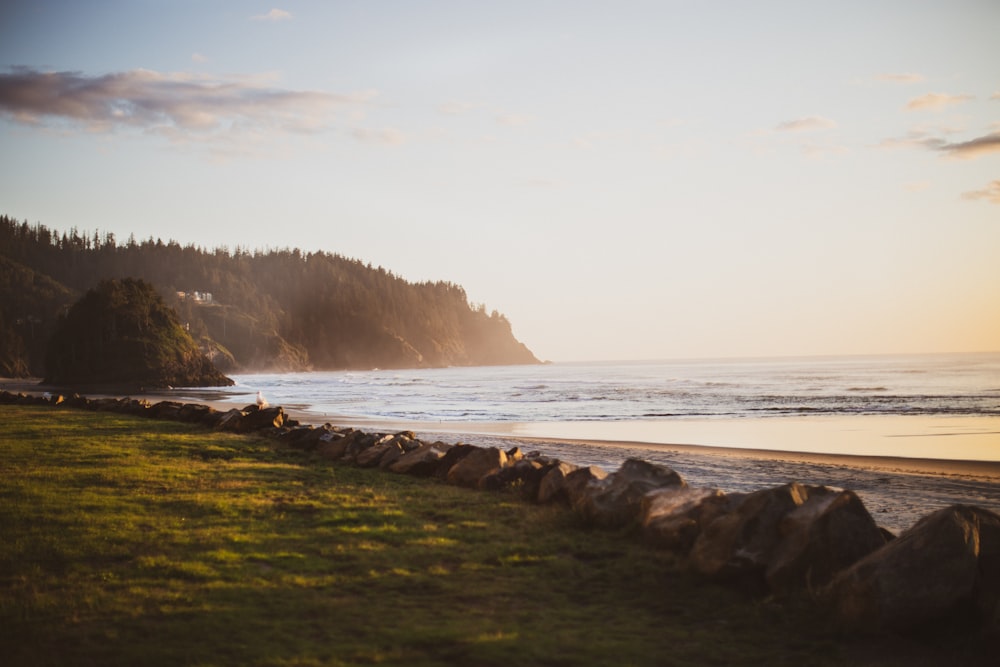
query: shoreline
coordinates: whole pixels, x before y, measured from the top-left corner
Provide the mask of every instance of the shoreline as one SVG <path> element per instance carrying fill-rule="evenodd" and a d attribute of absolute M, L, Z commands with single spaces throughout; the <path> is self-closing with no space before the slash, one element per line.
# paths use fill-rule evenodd
<path fill-rule="evenodd" d="M 304 424 L 320 425 L 327 423 L 364 430 L 411 431 L 436 439 L 451 438 L 461 441 L 498 440 L 516 445 L 583 447 L 607 448 L 613 450 L 637 450 L 668 454 L 680 454 L 764 460 L 794 464 L 845 465 L 855 468 L 886 471 L 897 474 L 936 475 L 959 475 L 1000 482 L 1000 460 L 960 459 L 822 452 L 802 450 L 680 442 L 657 442 L 635 439 L 613 439 L 598 437 L 565 437 L 530 434 L 533 425 L 516 422 L 508 423 L 442 422 L 412 422 L 334 415 L 292 404 L 282 406 L 286 414 Z M 222 388 L 213 396 L 213 388 L 182 388 L 177 390 L 161 389 L 131 393 L 94 393 L 94 397 L 139 397 L 154 403 L 161 401 L 173 401 L 201 403 L 222 411 L 245 407 L 253 402 L 252 396 L 247 402 L 222 399 L 226 388 Z M 69 393 L 63 388 L 49 386 L 27 379 L 0 378 L 0 390 L 38 394 L 47 392 Z M 581 422 L 581 427 L 600 430 L 602 422 Z M 783 418 L 763 418 L 758 422 L 779 420 Z M 876 420 L 881 417 L 842 418 Z M 747 422 L 732 424 L 741 428 L 747 426 Z M 997 441 L 1000 456 L 1000 437 Z M 807 418 L 798 423 L 808 423 Z"/>
<path fill-rule="evenodd" d="M 333 417 L 295 405 L 282 406 L 287 416 L 305 425 L 320 426 L 325 423 L 372 432 L 413 431 L 420 440 L 470 444 L 507 450 L 516 446 L 580 466 L 596 466 L 613 473 L 626 459 L 637 458 L 674 469 L 691 487 L 715 488 L 730 493 L 749 493 L 791 482 L 853 490 L 879 524 L 898 535 L 935 510 L 952 505 L 974 505 L 1000 513 L 1000 461 L 971 461 L 775 450 L 771 449 L 660 443 L 596 438 L 538 437 L 514 433 L 508 424 L 485 428 L 463 423 L 420 424 Z M 203 404 L 224 412 L 252 404 L 254 400 L 223 400 L 224 393 L 206 396 L 187 390 L 168 390 L 131 395 L 155 403 L 165 401 Z M 0 390 L 40 394 L 57 388 L 0 381 Z M 122 398 L 118 395 L 92 395 L 88 398 Z"/>

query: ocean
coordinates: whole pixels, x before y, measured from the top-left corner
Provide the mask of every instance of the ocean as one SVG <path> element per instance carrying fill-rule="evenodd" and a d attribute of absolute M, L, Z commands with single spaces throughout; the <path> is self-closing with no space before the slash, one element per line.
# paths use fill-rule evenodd
<path fill-rule="evenodd" d="M 175 397 L 244 406 L 254 402 L 257 391 L 305 424 L 330 423 L 381 432 L 412 430 L 423 441 L 439 440 L 535 451 L 573 463 L 616 470 L 626 458 L 636 457 L 673 468 L 691 485 L 744 493 L 792 481 L 854 490 L 882 526 L 899 533 L 933 511 L 960 502 L 1000 511 L 1000 353 L 983 354 L 583 363 L 560 363 L 530 366 L 237 375 L 236 386 L 222 390 L 175 390 Z"/>
<path fill-rule="evenodd" d="M 303 413 L 303 421 L 388 429 L 407 429 L 429 435 L 497 436 L 699 445 L 802 452 L 1000 462 L 1000 353 L 979 354 L 915 355 L 623 362 L 554 363 L 545 365 L 236 375 L 237 385 L 225 391 L 211 390 L 212 398 L 240 405 L 252 403 L 258 389 L 273 404 Z"/>

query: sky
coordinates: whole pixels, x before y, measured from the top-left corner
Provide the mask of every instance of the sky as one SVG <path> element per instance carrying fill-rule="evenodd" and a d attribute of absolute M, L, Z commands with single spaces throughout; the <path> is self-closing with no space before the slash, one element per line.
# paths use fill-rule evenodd
<path fill-rule="evenodd" d="M 8 0 L 0 4 L 0 213 L 62 231 L 73 228 L 212 247 L 336 252 L 386 269 L 413 282 L 446 280 L 464 286 L 471 301 L 509 316 L 515 335 L 542 359 L 555 361 L 1000 351 L 1000 3 L 995 0 L 801 2 L 514 0 L 502 2 L 371 0 L 171 0 L 91 1 Z"/>

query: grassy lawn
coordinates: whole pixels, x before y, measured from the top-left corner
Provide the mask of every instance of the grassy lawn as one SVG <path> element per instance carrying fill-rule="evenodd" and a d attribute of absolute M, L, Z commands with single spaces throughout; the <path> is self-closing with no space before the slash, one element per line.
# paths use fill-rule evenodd
<path fill-rule="evenodd" d="M 0 406 L 0 663 L 10 665 L 732 665 L 931 664 L 954 649 L 883 641 L 850 644 L 827 635 L 809 607 L 753 599 L 694 577 L 668 554 L 651 550 L 626 535 L 583 529 L 566 509 L 531 506 L 509 495 L 457 489 L 437 482 L 331 464 L 262 439 L 213 433 L 196 426 L 56 408 Z"/>

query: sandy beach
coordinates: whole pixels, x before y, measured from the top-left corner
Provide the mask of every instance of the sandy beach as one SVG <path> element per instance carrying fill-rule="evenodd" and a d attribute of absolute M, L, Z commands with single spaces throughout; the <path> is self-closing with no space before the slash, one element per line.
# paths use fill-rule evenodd
<path fill-rule="evenodd" d="M 510 448 L 518 445 L 526 452 L 534 451 L 580 465 L 594 465 L 613 472 L 627 458 L 638 458 L 672 467 L 692 486 L 719 488 L 730 493 L 752 491 L 794 481 L 806 484 L 825 485 L 856 491 L 880 525 L 898 534 L 929 513 L 952 504 L 972 504 L 1000 513 L 1000 462 L 818 453 L 681 443 L 669 444 L 587 438 L 530 437 L 517 434 L 517 424 L 427 424 L 358 420 L 311 412 L 296 406 L 283 406 L 290 416 L 307 425 L 329 423 L 372 431 L 412 430 L 423 440 Z M 205 403 L 223 411 L 243 406 L 231 396 L 201 392 L 163 390 L 133 396 L 151 401 L 170 400 Z M 0 391 L 36 393 L 55 390 L 30 381 L 0 379 Z"/>

